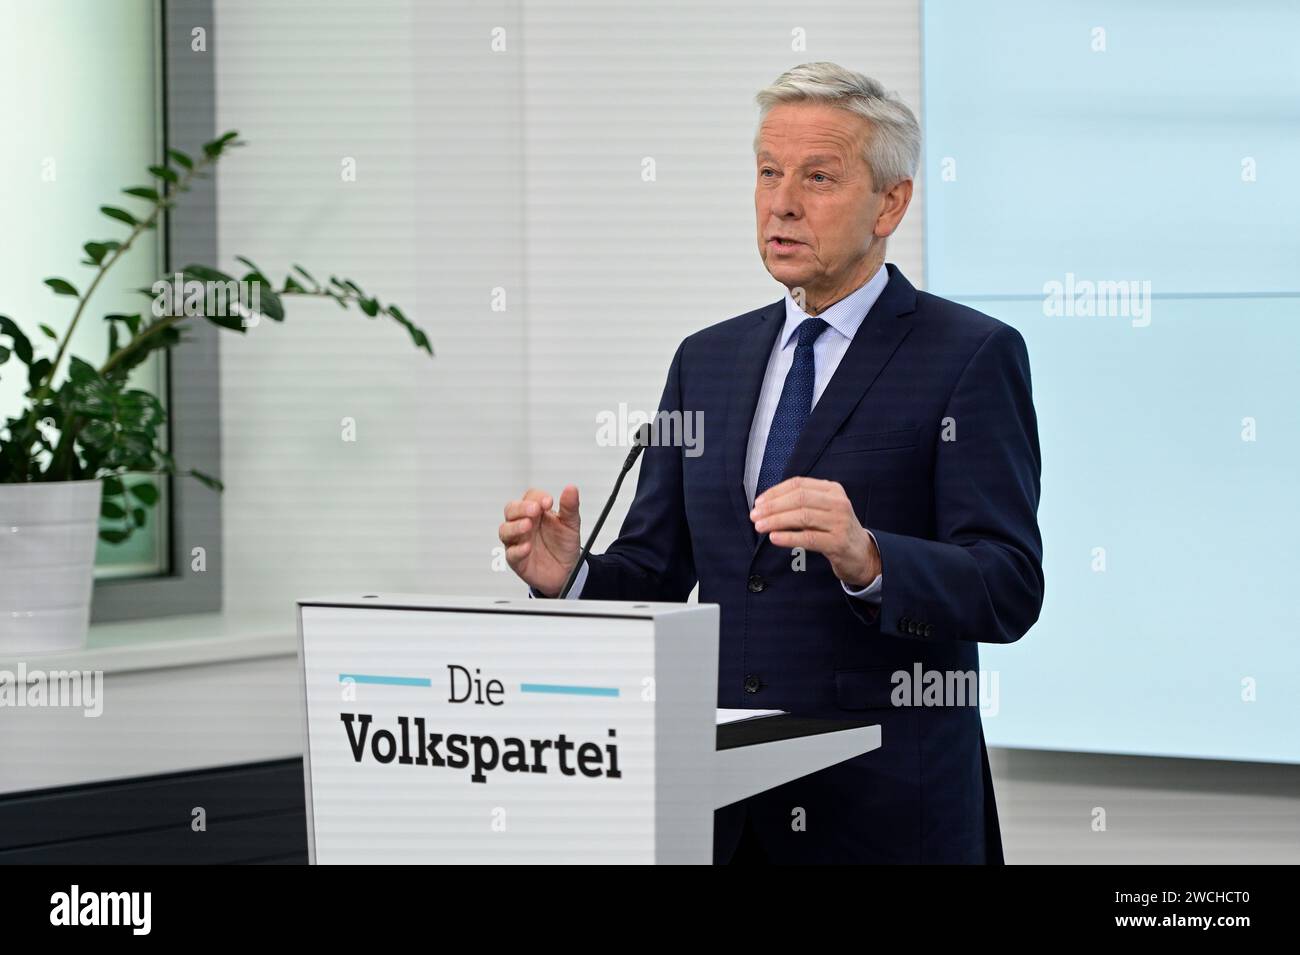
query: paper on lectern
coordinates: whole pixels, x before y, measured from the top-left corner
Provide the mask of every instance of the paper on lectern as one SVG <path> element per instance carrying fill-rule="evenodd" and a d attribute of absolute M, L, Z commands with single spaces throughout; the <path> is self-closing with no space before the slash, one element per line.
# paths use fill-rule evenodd
<path fill-rule="evenodd" d="M 716 712 L 716 721 L 717 725 L 755 718 L 782 714 L 786 711 L 775 709 L 726 709 L 718 708 Z"/>

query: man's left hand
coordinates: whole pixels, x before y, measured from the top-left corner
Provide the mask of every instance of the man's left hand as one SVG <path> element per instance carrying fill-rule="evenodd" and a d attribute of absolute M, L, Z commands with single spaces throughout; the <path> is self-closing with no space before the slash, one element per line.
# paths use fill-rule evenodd
<path fill-rule="evenodd" d="M 799 476 L 776 484 L 757 497 L 750 516 L 758 533 L 768 533 L 773 546 L 793 548 L 800 547 L 823 554 L 829 561 L 837 578 L 850 587 L 859 588 L 872 583 L 881 571 L 880 557 L 871 536 L 860 523 L 844 488 L 838 482 Z"/>

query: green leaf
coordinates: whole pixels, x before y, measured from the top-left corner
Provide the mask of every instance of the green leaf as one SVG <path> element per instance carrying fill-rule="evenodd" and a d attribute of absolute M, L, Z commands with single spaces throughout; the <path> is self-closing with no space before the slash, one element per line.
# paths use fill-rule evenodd
<path fill-rule="evenodd" d="M 165 412 L 158 397 L 151 392 L 140 389 L 133 389 L 122 393 L 120 404 L 122 411 L 131 418 L 137 430 L 154 430 L 166 421 Z"/>
<path fill-rule="evenodd" d="M 193 168 L 193 162 L 189 155 L 181 151 L 174 149 L 167 149 L 167 155 L 180 166 L 188 170 Z"/>
<path fill-rule="evenodd" d="M 232 276 L 213 268 L 195 264 L 185 266 L 183 273 L 184 281 L 195 280 L 205 283 L 219 283 L 223 285 L 234 284 L 236 288 L 233 294 L 221 293 L 225 300 L 224 314 L 210 314 L 208 308 L 213 305 L 212 289 L 208 289 L 204 301 L 204 317 L 218 326 L 243 333 L 246 329 L 242 316 L 233 312 L 233 305 L 239 302 L 245 290 Z"/>
<path fill-rule="evenodd" d="M 128 430 L 118 431 L 114 445 L 114 450 L 125 463 L 133 469 L 140 469 L 147 468 L 151 462 L 152 452 L 155 443 L 154 436 L 148 433 Z"/>
<path fill-rule="evenodd" d="M 28 363 L 29 367 L 29 391 L 26 397 L 34 397 L 42 382 L 49 373 L 53 362 L 47 358 L 42 358 Z"/>
<path fill-rule="evenodd" d="M 321 286 L 318 280 L 313 276 L 304 268 L 300 265 L 294 263 L 291 268 L 296 271 L 310 282 L 316 289 L 320 289 Z"/>
<path fill-rule="evenodd" d="M 13 352 L 25 364 L 30 366 L 33 358 L 32 347 L 28 338 L 12 319 L 6 316 L 0 315 L 0 334 L 7 335 L 11 338 Z"/>
<path fill-rule="evenodd" d="M 235 260 L 245 265 L 255 273 L 260 276 L 265 277 L 265 273 L 262 269 L 249 259 L 243 256 L 235 256 Z"/>
<path fill-rule="evenodd" d="M 236 141 L 238 134 L 236 131 L 228 131 L 220 137 L 216 139 L 204 144 L 202 148 L 206 156 L 210 158 L 216 158 L 221 155 L 225 147 L 232 145 L 242 145 Z"/>
<path fill-rule="evenodd" d="M 170 183 L 175 183 L 179 181 L 179 175 L 173 170 L 168 167 L 160 165 L 150 165 L 147 170 L 154 176 L 160 178 Z"/>
<path fill-rule="evenodd" d="M 406 328 L 416 346 L 432 355 L 434 354 L 432 346 L 426 334 L 419 328 L 412 323 L 396 305 L 390 305 L 385 309 L 393 318 Z"/>
<path fill-rule="evenodd" d="M 120 519 L 124 517 L 126 513 L 122 506 L 108 499 L 104 499 L 101 503 L 100 516 L 111 519 Z"/>
<path fill-rule="evenodd" d="M 224 484 L 219 480 L 196 470 L 191 469 L 187 473 L 210 489 L 219 492 L 224 491 Z"/>
<path fill-rule="evenodd" d="M 60 278 L 48 278 L 43 282 L 57 294 L 77 297 L 79 294 L 75 287 L 65 280 Z"/>
<path fill-rule="evenodd" d="M 274 321 L 283 321 L 285 316 L 283 305 L 278 295 L 269 282 L 259 277 L 247 279 L 256 286 L 258 298 L 258 313 Z M 252 305 L 251 300 L 245 303 L 250 309 Z"/>
<path fill-rule="evenodd" d="M 379 304 L 376 299 L 363 297 L 359 300 L 358 304 L 361 310 L 369 317 L 376 317 L 379 312 Z"/>
<path fill-rule="evenodd" d="M 152 334 L 142 340 L 127 344 L 127 349 L 111 368 L 105 374 L 106 378 L 117 383 L 124 383 L 132 370 L 143 362 L 152 351 L 173 346 L 175 342 L 168 337 L 168 332 L 176 332 L 176 328 L 168 328 L 159 333 Z"/>
<path fill-rule="evenodd" d="M 119 248 L 121 244 L 116 241 L 109 240 L 102 242 L 88 242 L 83 246 L 90 264 L 98 265 L 101 264 L 108 253 Z"/>
<path fill-rule="evenodd" d="M 129 314 L 115 313 L 105 316 L 105 320 L 111 323 L 119 322 L 126 325 L 132 337 L 134 337 L 138 334 L 142 319 L 142 315 L 138 313 L 134 314 Z"/>
<path fill-rule="evenodd" d="M 293 275 L 287 275 L 285 281 L 284 286 L 282 290 L 282 294 L 306 293 L 307 289 L 294 279 Z"/>
<path fill-rule="evenodd" d="M 138 225 L 137 219 L 128 212 L 117 207 L 103 206 L 99 209 L 104 215 L 132 226 Z"/>
<path fill-rule="evenodd" d="M 143 482 L 130 486 L 130 491 L 133 496 L 144 504 L 151 506 L 155 504 L 160 496 L 157 488 L 152 482 Z"/>
<path fill-rule="evenodd" d="M 107 543 L 116 544 L 121 543 L 131 536 L 131 530 L 110 529 L 101 529 L 99 532 L 99 538 Z"/>
<path fill-rule="evenodd" d="M 9 349 L 3 346 L 0 346 L 0 366 L 7 362 L 12 353 Z"/>
<path fill-rule="evenodd" d="M 161 201 L 161 196 L 156 190 L 146 187 L 131 187 L 123 190 L 124 194 L 156 202 Z"/>
<path fill-rule="evenodd" d="M 71 356 L 69 360 L 69 379 L 76 382 L 94 380 L 99 378 L 97 370 L 87 362 L 77 356 Z"/>
<path fill-rule="evenodd" d="M 246 333 L 247 329 L 243 321 L 239 316 L 233 315 L 204 315 L 205 318 L 217 326 L 242 333 Z"/>
<path fill-rule="evenodd" d="M 146 521 L 146 512 L 144 508 L 137 507 L 132 510 L 132 518 L 136 528 L 143 527 Z"/>
<path fill-rule="evenodd" d="M 120 479 L 114 476 L 108 476 L 102 479 L 104 496 L 121 496 L 124 492 L 124 487 Z"/>
<path fill-rule="evenodd" d="M 232 276 L 213 268 L 195 264 L 184 266 L 182 271 L 185 276 L 195 278 L 201 281 L 235 282 Z"/>
<path fill-rule="evenodd" d="M 430 341 L 424 331 L 413 325 L 408 329 L 413 341 L 415 345 L 431 355 L 434 355 L 434 351 Z"/>
<path fill-rule="evenodd" d="M 58 335 L 56 331 L 46 324 L 40 324 L 39 327 L 44 334 L 52 340 L 57 341 L 58 339 Z"/>

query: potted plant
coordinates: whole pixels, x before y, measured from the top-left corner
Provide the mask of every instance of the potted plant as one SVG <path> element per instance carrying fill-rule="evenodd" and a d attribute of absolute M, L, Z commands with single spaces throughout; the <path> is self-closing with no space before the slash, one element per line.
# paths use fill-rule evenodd
<path fill-rule="evenodd" d="M 106 314 L 108 346 L 104 360 L 97 364 L 68 353 L 73 334 L 110 269 L 126 255 L 138 239 L 232 148 L 244 145 L 233 130 L 204 145 L 198 156 L 168 149 L 164 164 L 149 167 L 152 185 L 126 188 L 124 193 L 146 205 L 141 213 L 106 204 L 100 211 L 127 230 L 122 238 L 85 242 L 83 265 L 95 270 L 83 290 L 64 278 L 45 279 L 53 293 L 73 300 L 71 319 L 62 335 L 43 323 L 30 335 L 15 320 L 0 314 L 0 375 L 25 374 L 27 386 L 22 411 L 0 424 L 0 655 L 61 650 L 83 645 L 87 634 L 97 538 L 119 544 L 143 525 L 159 494 L 153 483 L 138 476 L 186 474 L 219 492 L 223 485 L 213 476 L 179 468 L 164 446 L 167 415 L 157 395 L 129 386 L 129 373 L 154 352 L 182 344 L 187 321 L 205 320 L 239 334 L 262 318 L 282 322 L 287 298 L 330 298 L 346 309 L 353 305 L 370 318 L 384 314 L 405 328 L 415 346 L 433 355 L 429 339 L 396 305 L 384 305 L 351 280 L 333 277 L 322 283 L 297 264 L 278 286 L 248 258 L 234 257 L 249 270 L 239 279 L 208 266 L 193 264 L 141 291 L 152 303 L 137 314 Z M 52 358 L 32 343 L 40 335 L 49 340 Z"/>

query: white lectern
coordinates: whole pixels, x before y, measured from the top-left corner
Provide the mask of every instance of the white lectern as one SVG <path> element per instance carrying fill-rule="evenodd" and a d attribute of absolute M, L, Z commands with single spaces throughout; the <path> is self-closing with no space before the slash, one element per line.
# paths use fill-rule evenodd
<path fill-rule="evenodd" d="M 299 600 L 298 625 L 305 722 L 305 782 L 310 860 L 314 863 L 710 863 L 714 809 L 876 748 L 881 744 L 878 725 L 774 716 L 717 725 L 718 605 L 512 599 L 376 594 Z"/>

